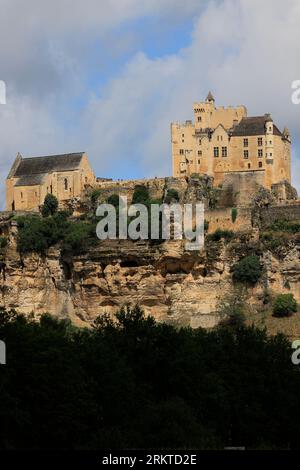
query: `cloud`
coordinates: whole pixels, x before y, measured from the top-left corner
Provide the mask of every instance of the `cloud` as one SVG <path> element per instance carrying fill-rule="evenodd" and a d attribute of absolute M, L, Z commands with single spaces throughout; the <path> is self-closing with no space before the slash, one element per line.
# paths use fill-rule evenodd
<path fill-rule="evenodd" d="M 300 41 L 300 32 L 298 25 L 300 18 L 300 3 L 296 0 L 288 0 L 284 5 L 280 2 L 267 1 L 226 0 L 220 6 L 211 1 L 195 23 L 190 46 L 181 50 L 175 55 L 151 60 L 142 54 L 137 54 L 105 91 L 105 96 L 98 99 L 94 97 L 86 112 L 91 128 L 91 144 L 99 162 L 99 167 L 119 176 L 126 165 L 133 174 L 137 171 L 142 174 L 171 174 L 169 122 L 192 118 L 192 103 L 205 97 L 208 90 L 212 89 L 219 105 L 245 104 L 252 115 L 270 112 L 281 129 L 285 124 L 290 128 L 295 141 L 300 139 L 298 124 L 300 108 L 291 103 L 291 82 L 300 76 L 296 59 L 299 55 Z"/>
<path fill-rule="evenodd" d="M 68 0 L 39 1 L 1 0 L 0 33 L 4 40 L 0 41 L 1 77 L 7 82 L 8 104 L 0 107 L 0 157 L 2 178 L 6 174 L 17 150 L 26 155 L 82 150 L 87 150 L 96 172 L 99 176 L 128 177 L 171 175 L 170 122 L 192 118 L 192 102 L 205 98 L 207 91 L 211 88 L 219 105 L 245 104 L 252 115 L 270 112 L 280 127 L 288 125 L 296 143 L 300 141 L 299 121 L 300 107 L 291 103 L 291 82 L 300 78 L 298 63 L 300 43 L 300 5 L 298 0 L 287 0 L 283 3 L 272 0 L 231 0 L 200 2 L 196 0 L 188 0 L 183 4 L 181 0 L 155 0 L 144 2 L 137 0 L 88 0 L 75 2 Z M 187 22 L 190 28 L 189 45 L 177 49 L 171 54 L 148 55 L 138 38 L 157 34 L 176 22 Z M 157 27 L 151 31 L 146 27 L 137 34 L 136 27 L 151 17 Z M 170 41 L 177 30 L 175 26 L 168 32 Z M 299 170 L 298 156 L 294 158 L 294 170 Z M 180 37 L 174 37 L 174 43 L 180 44 Z"/>

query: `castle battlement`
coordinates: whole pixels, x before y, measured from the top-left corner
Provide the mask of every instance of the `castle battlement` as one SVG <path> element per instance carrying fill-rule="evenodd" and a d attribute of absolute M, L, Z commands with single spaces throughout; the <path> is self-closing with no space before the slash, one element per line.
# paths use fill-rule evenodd
<path fill-rule="evenodd" d="M 204 102 L 195 102 L 193 107 L 194 113 L 194 123 L 171 125 L 173 173 L 174 177 L 186 177 L 194 173 L 207 174 L 214 177 L 215 185 L 221 184 L 225 174 L 232 172 L 248 172 L 259 171 L 264 172 L 263 185 L 269 189 L 274 184 L 286 181 L 291 183 L 291 139 L 287 127 L 282 133 L 274 123 L 269 113 L 262 116 L 248 117 L 247 109 L 244 105 L 224 107 L 225 106 L 216 107 L 213 95 L 210 91 Z"/>

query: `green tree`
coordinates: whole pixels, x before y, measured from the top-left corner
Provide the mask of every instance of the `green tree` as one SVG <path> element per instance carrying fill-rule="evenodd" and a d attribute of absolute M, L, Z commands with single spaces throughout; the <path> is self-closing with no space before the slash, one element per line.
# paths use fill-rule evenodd
<path fill-rule="evenodd" d="M 298 306 L 293 294 L 282 294 L 277 296 L 274 302 L 273 306 L 273 310 L 274 316 L 281 317 L 287 317 L 292 315 L 292 314 L 297 312 L 298 308 Z"/>
<path fill-rule="evenodd" d="M 56 213 L 58 209 L 58 201 L 56 197 L 52 194 L 47 194 L 45 197 L 41 212 L 43 217 L 47 217 Z"/>
<path fill-rule="evenodd" d="M 238 282 L 251 284 L 255 285 L 260 278 L 262 274 L 262 268 L 259 257 L 252 255 L 245 257 L 233 266 L 233 277 L 234 281 Z"/>

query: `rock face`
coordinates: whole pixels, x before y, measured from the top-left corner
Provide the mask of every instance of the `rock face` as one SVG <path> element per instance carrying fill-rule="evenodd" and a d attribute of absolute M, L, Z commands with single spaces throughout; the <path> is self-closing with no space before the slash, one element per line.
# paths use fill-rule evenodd
<path fill-rule="evenodd" d="M 220 319 L 216 312 L 219 301 L 233 290 L 231 269 L 234 262 L 244 256 L 258 243 L 256 231 L 230 242 L 207 242 L 203 252 L 186 252 L 182 241 L 170 241 L 162 243 L 143 241 L 136 242 L 112 240 L 101 242 L 83 255 L 70 258 L 63 258 L 58 247 L 49 249 L 47 255 L 43 257 L 36 254 L 32 254 L 21 257 L 16 249 L 16 227 L 12 225 L 9 235 L 9 244 L 0 264 L 0 305 L 37 317 L 43 313 L 47 312 L 60 317 L 69 317 L 76 325 L 90 325 L 98 315 L 116 312 L 122 305 L 139 303 L 146 312 L 151 314 L 159 321 L 195 327 L 213 327 Z M 263 305 L 263 294 L 266 287 L 274 294 L 292 292 L 300 303 L 300 241 L 284 248 L 279 257 L 268 251 L 260 251 L 261 260 L 265 267 L 265 273 L 260 283 L 254 288 L 248 290 L 248 305 Z"/>

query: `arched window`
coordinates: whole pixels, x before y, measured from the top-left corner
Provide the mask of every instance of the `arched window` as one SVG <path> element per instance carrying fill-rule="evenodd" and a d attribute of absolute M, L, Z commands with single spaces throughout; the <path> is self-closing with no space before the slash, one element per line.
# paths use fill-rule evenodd
<path fill-rule="evenodd" d="M 64 189 L 67 190 L 68 190 L 68 180 L 66 177 L 64 180 Z"/>

